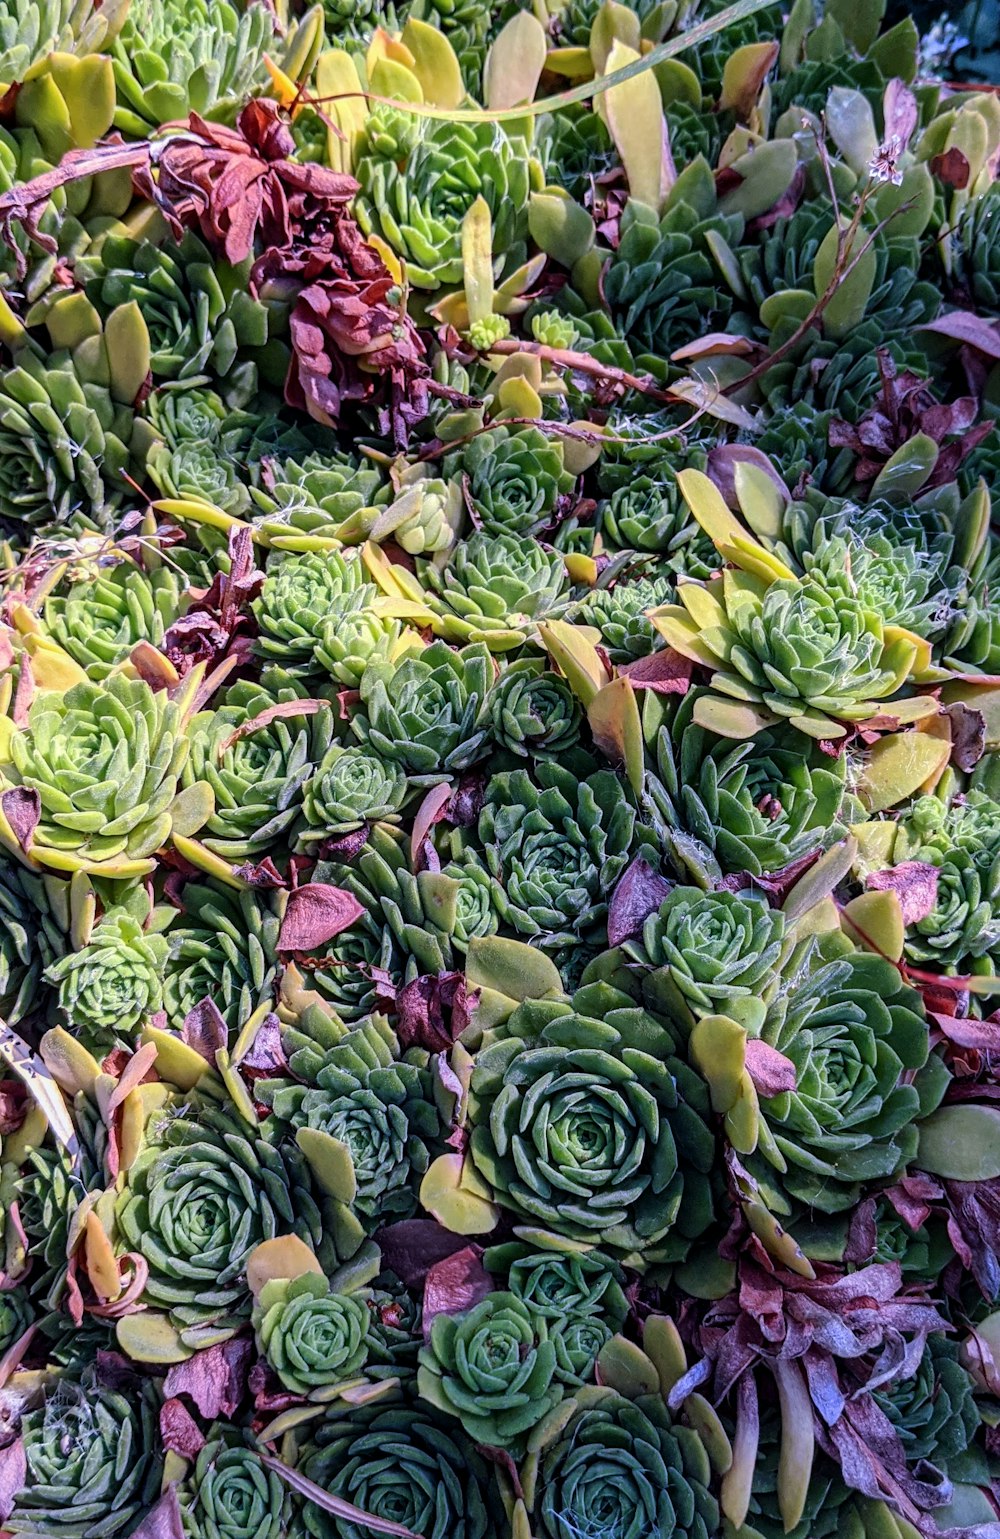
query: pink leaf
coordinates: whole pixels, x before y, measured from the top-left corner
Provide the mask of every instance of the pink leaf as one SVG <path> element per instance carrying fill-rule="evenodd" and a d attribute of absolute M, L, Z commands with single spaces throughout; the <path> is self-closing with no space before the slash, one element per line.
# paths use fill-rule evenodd
<path fill-rule="evenodd" d="M 212 999 L 205 997 L 192 1007 L 184 1019 L 181 1030 L 182 1040 L 197 1052 L 212 1066 L 216 1066 L 216 1054 L 219 1049 L 225 1049 L 228 1043 L 228 1031 L 224 1018 Z"/>
<path fill-rule="evenodd" d="M 428 791 L 416 811 L 411 834 L 410 847 L 412 863 L 416 867 L 421 848 L 432 827 L 444 814 L 445 809 L 453 794 L 453 788 L 450 782 L 442 782 Z"/>
<path fill-rule="evenodd" d="M 905 925 L 914 924 L 927 917 L 933 910 L 937 901 L 939 868 L 927 862 L 911 861 L 869 875 L 866 884 L 868 891 L 895 891 L 899 898 Z"/>
<path fill-rule="evenodd" d="M 182 1394 L 189 1395 L 204 1418 L 213 1420 L 221 1415 L 229 1417 L 234 1414 L 245 1394 L 248 1370 L 253 1351 L 253 1343 L 247 1337 L 236 1337 L 199 1351 L 182 1363 L 172 1365 L 166 1375 L 163 1388 L 167 1398 Z"/>
<path fill-rule="evenodd" d="M 459 1314 L 468 1311 L 493 1291 L 493 1280 L 482 1265 L 482 1249 L 477 1245 L 471 1244 L 432 1265 L 427 1274 L 423 1301 L 422 1324 L 425 1340 L 429 1338 L 431 1323 L 438 1314 Z"/>
<path fill-rule="evenodd" d="M 751 1037 L 746 1044 L 745 1067 L 759 1095 L 768 1098 L 795 1090 L 797 1081 L 795 1066 L 791 1060 L 761 1039 Z"/>
<path fill-rule="evenodd" d="M 278 941 L 278 949 L 283 952 L 307 952 L 325 944 L 350 927 L 364 914 L 364 908 L 353 894 L 328 884 L 310 883 L 296 889 L 290 894 Z"/>
<path fill-rule="evenodd" d="M 185 1539 L 182 1519 L 175 1487 L 172 1483 L 147 1514 L 138 1527 L 133 1530 L 131 1539 Z"/>
<path fill-rule="evenodd" d="M 688 690 L 693 672 L 694 663 L 669 647 L 617 669 L 619 674 L 628 677 L 635 690 L 649 689 L 656 693 L 684 695 Z"/>
<path fill-rule="evenodd" d="M 161 1439 L 164 1449 L 176 1452 L 186 1459 L 194 1459 L 205 1445 L 206 1440 L 196 1422 L 182 1402 L 175 1397 L 166 1400 L 160 1410 L 159 1421 Z"/>
<path fill-rule="evenodd" d="M 17 1496 L 25 1485 L 27 1477 L 27 1462 L 22 1438 L 18 1438 L 0 1451 L 0 1521 L 6 1521 L 14 1508 Z"/>
<path fill-rule="evenodd" d="M 9 824 L 20 847 L 27 854 L 31 850 L 34 832 L 40 819 L 41 811 L 41 801 L 39 791 L 25 787 L 16 787 L 1 793 L 0 798 L 0 807 Z"/>
<path fill-rule="evenodd" d="M 939 317 L 921 328 L 966 344 L 994 359 L 1000 359 L 1000 328 L 972 312 L 956 310 Z"/>
<path fill-rule="evenodd" d="M 149 1042 L 140 1047 L 133 1055 L 124 1069 L 108 1101 L 106 1114 L 108 1120 L 131 1092 L 135 1088 L 145 1080 L 157 1057 L 157 1049 L 155 1043 Z"/>
<path fill-rule="evenodd" d="M 917 126 L 919 113 L 916 97 L 906 84 L 899 77 L 888 81 L 883 98 L 884 135 L 886 141 L 894 136 L 898 138 L 900 151 L 905 149 Z"/>

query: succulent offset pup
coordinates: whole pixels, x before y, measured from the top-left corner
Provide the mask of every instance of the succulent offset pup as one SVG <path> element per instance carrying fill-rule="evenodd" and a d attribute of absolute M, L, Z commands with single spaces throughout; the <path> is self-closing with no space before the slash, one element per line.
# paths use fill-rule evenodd
<path fill-rule="evenodd" d="M 982 41 L 996 0 L 925 30 L 884 0 L 0 0 L 0 1534 L 42 1539 L 847 1539 L 1000 1539 L 1000 97 Z"/>

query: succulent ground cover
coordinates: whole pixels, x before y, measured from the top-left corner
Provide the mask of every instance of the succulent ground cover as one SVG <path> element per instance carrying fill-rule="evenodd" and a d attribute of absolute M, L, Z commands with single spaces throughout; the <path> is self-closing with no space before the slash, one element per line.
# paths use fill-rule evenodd
<path fill-rule="evenodd" d="M 1000 94 L 973 79 L 956 30 L 885 16 L 884 0 L 499 0 L 0 0 L 0 1535 L 76 1539 L 903 1539 L 1000 1537 Z"/>

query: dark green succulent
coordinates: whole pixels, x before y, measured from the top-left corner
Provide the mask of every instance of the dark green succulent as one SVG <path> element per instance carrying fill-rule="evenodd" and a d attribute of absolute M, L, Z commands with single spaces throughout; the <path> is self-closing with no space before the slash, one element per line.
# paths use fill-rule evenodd
<path fill-rule="evenodd" d="M 254 1309 L 253 1321 L 260 1349 L 286 1389 L 297 1395 L 309 1396 L 355 1379 L 366 1363 L 368 1347 L 369 1311 L 362 1297 L 331 1291 L 326 1279 L 308 1271 L 293 1279 L 275 1278 L 264 1284 Z"/>
<path fill-rule="evenodd" d="M 360 1407 L 340 1415 L 332 1414 L 318 1425 L 303 1453 L 301 1471 L 322 1489 L 383 1520 L 400 1523 L 421 1539 L 500 1539 L 506 1532 L 489 1465 L 452 1417 L 439 1416 L 421 1400 L 407 1400 L 396 1405 Z M 329 1514 L 314 1503 L 306 1503 L 302 1512 L 305 1526 L 314 1539 L 368 1539 L 369 1528 Z"/>
<path fill-rule="evenodd" d="M 580 606 L 580 618 L 600 629 L 602 642 L 612 662 L 622 664 L 647 656 L 657 649 L 660 639 L 648 618 L 648 611 L 673 601 L 676 596 L 675 578 L 671 572 L 658 571 L 656 575 L 638 575 L 629 581 L 628 573 L 608 587 L 598 587 L 589 594 Z"/>
<path fill-rule="evenodd" d="M 951 248 L 955 264 L 955 276 L 974 307 L 987 315 L 995 316 L 1000 308 L 1000 263 L 997 258 L 995 238 L 996 221 L 1000 215 L 1000 189 L 992 185 L 967 203 L 951 235 Z"/>
<path fill-rule="evenodd" d="M 555 519 L 560 498 L 572 491 L 575 479 L 565 470 L 562 443 L 534 426 L 513 430 L 500 426 L 479 434 L 460 452 L 445 459 L 445 474 L 467 476 L 467 493 L 485 535 L 521 537 L 538 533 Z M 552 567 L 542 566 L 547 580 L 551 580 Z"/>
<path fill-rule="evenodd" d="M 207 1324 L 230 1328 L 250 1315 L 251 1299 L 246 1274 L 247 1257 L 257 1245 L 280 1234 L 294 1233 L 331 1261 L 332 1241 L 325 1236 L 323 1211 L 314 1197 L 306 1159 L 294 1144 L 277 1145 L 206 1094 L 190 1092 L 151 1117 L 142 1151 L 130 1168 L 116 1204 L 115 1217 L 122 1248 L 140 1255 L 149 1268 L 143 1295 L 146 1304 L 167 1311 L 179 1331 Z"/>
<path fill-rule="evenodd" d="M 522 142 L 508 137 L 501 126 L 491 123 L 472 124 L 430 121 L 402 165 L 376 156 L 362 156 L 354 170 L 362 187 L 355 209 L 364 234 L 380 236 L 405 263 L 408 282 L 422 290 L 462 284 L 462 221 L 478 195 L 484 197 L 491 215 L 493 256 L 500 271 L 516 269 L 526 258 L 529 169 Z"/>
<path fill-rule="evenodd" d="M 383 1016 L 366 1017 L 350 1027 L 314 1007 L 283 1038 L 294 1082 L 263 1079 L 257 1088 L 262 1101 L 272 1108 L 274 1119 L 294 1131 L 309 1130 L 299 1141 L 307 1153 L 336 1143 L 349 1174 L 336 1201 L 338 1248 L 346 1251 L 349 1235 L 356 1249 L 364 1234 L 389 1219 L 407 1217 L 414 1211 L 417 1186 L 430 1161 L 430 1151 L 440 1136 L 439 1114 L 433 1100 L 433 1081 L 424 1057 L 416 1050 L 400 1058 L 399 1042 Z"/>
<path fill-rule="evenodd" d="M 19 1287 L 5 1289 L 0 1296 L 0 1351 L 6 1352 L 22 1335 L 29 1327 L 35 1316 L 35 1310 L 27 1289 Z"/>
<path fill-rule="evenodd" d="M 711 1468 L 702 1442 L 681 1424 L 674 1424 L 660 1399 L 652 1396 L 630 1401 L 609 1388 L 580 1389 L 569 1404 L 570 1419 L 555 1418 L 541 1431 L 540 1480 L 532 1514 L 533 1530 L 546 1539 L 576 1539 L 580 1534 L 648 1535 L 652 1539 L 706 1539 L 718 1529 L 720 1511 L 711 1490 Z"/>
<path fill-rule="evenodd" d="M 218 708 L 194 716 L 190 729 L 192 749 L 182 780 L 186 786 L 202 780 L 213 789 L 214 809 L 199 837 L 212 852 L 233 863 L 256 858 L 289 838 L 290 830 L 302 811 L 305 794 L 321 770 L 332 736 L 334 711 L 328 706 L 297 716 L 287 713 L 294 697 L 284 696 L 279 700 L 257 685 L 242 681 L 229 689 Z M 282 714 L 267 718 L 278 706 Z"/>
<path fill-rule="evenodd" d="M 488 784 L 485 807 L 479 821 L 479 836 L 494 883 L 494 902 L 502 918 L 517 931 L 551 947 L 576 943 L 603 924 L 609 894 L 627 860 L 636 818 L 618 776 L 606 769 L 581 779 L 553 760 L 536 763 L 533 777 L 525 769 L 494 775 Z"/>
<path fill-rule="evenodd" d="M 147 472 L 164 497 L 204 500 L 231 514 L 243 514 L 250 504 L 244 469 L 251 419 L 248 414 L 230 408 L 219 395 L 201 386 L 183 384 L 165 386 L 153 391 L 147 404 L 147 415 L 158 436 L 147 456 Z"/>
<path fill-rule="evenodd" d="M 47 596 L 43 609 L 44 631 L 98 683 L 127 658 L 140 641 L 161 648 L 168 629 L 185 610 L 186 600 L 176 573 L 167 566 L 148 572 L 128 561 L 120 561 L 104 569 L 96 568 L 63 591 Z"/>
<path fill-rule="evenodd" d="M 560 111 L 547 114 L 538 121 L 537 150 L 549 182 L 561 186 L 577 203 L 584 203 L 594 180 L 616 169 L 620 161 L 607 127 L 600 115 L 579 104 L 572 104 Z"/>
<path fill-rule="evenodd" d="M 711 543 L 691 516 L 678 490 L 674 473 L 665 465 L 649 474 L 640 474 L 615 490 L 609 499 L 599 505 L 597 524 L 610 550 L 633 550 L 654 555 L 669 572 L 704 578 L 718 566 L 718 557 Z M 649 608 L 658 600 L 651 598 Z"/>
<path fill-rule="evenodd" d="M 980 1413 L 973 1392 L 973 1382 L 959 1362 L 957 1345 L 935 1334 L 929 1338 L 916 1373 L 875 1392 L 879 1404 L 898 1432 L 908 1461 L 926 1460 L 958 1479 L 981 1481 L 986 1478 L 986 1462 L 974 1445 L 980 1422 Z"/>
<path fill-rule="evenodd" d="M 126 7 L 120 4 L 101 6 L 93 0 L 39 0 L 26 7 L 17 0 L 3 0 L 0 4 L 0 79 L 6 83 L 22 80 L 30 66 L 56 49 L 82 57 L 112 41 L 124 18 Z"/>
<path fill-rule="evenodd" d="M 159 934 L 147 932 L 140 921 L 125 909 L 111 909 L 96 926 L 86 946 L 61 958 L 45 972 L 46 981 L 58 987 L 58 1003 L 69 1026 L 92 1048 L 102 1053 L 111 1049 L 117 1036 L 129 1040 L 163 1007 L 162 977 L 168 949 L 166 940 Z"/>
<path fill-rule="evenodd" d="M 420 1351 L 417 1383 L 421 1397 L 443 1413 L 458 1418 L 464 1430 L 474 1442 L 493 1447 L 523 1446 L 525 1436 L 544 1418 L 560 1398 L 556 1350 L 545 1321 L 536 1316 L 512 1293 L 493 1292 L 464 1314 L 437 1313 L 432 1322 L 428 1344 Z"/>
<path fill-rule="evenodd" d="M 556 1248 L 534 1251 L 527 1250 L 526 1243 L 517 1243 L 513 1259 L 509 1259 L 509 1247 L 497 1246 L 487 1252 L 486 1261 L 491 1271 L 508 1270 L 507 1287 L 534 1312 L 554 1325 L 564 1316 L 598 1316 L 606 1320 L 614 1331 L 620 1329 L 628 1314 L 628 1304 L 622 1288 L 622 1273 L 616 1264 L 598 1252 Z"/>
<path fill-rule="evenodd" d="M 211 1435 L 187 1472 L 179 1492 L 179 1499 L 187 1530 L 210 1539 L 282 1539 L 291 1532 L 292 1499 L 288 1489 L 276 1474 L 264 1467 L 256 1450 L 246 1444 L 235 1429 L 213 1426 Z"/>
<path fill-rule="evenodd" d="M 113 50 L 118 103 L 114 123 L 124 132 L 143 138 L 158 125 L 187 117 L 191 110 L 211 120 L 232 116 L 255 84 L 266 81 L 265 55 L 276 48 L 275 17 L 266 5 L 251 3 L 242 11 L 226 0 L 209 5 L 206 0 L 196 0 L 192 7 L 184 0 L 134 0 Z"/>
<path fill-rule="evenodd" d="M 169 952 L 163 980 L 164 1003 L 170 1025 L 179 1030 L 189 1012 L 205 998 L 213 1000 L 230 1029 L 236 1031 L 260 1005 L 272 1001 L 277 977 L 277 945 L 280 923 L 276 900 L 270 894 L 249 889 L 239 892 L 213 878 L 186 882 L 182 895 L 183 911 L 174 918 L 167 933 Z"/>
<path fill-rule="evenodd" d="M 471 1086 L 472 1158 L 499 1203 L 528 1223 L 539 1223 L 558 1236 L 593 1243 L 637 1267 L 684 1256 L 689 1244 L 711 1222 L 712 1204 L 709 1176 L 715 1156 L 704 1085 L 676 1055 L 676 1042 L 667 1025 L 606 983 L 583 986 L 571 1000 L 531 1002 L 521 1005 L 477 1055 Z"/>
<path fill-rule="evenodd" d="M 27 1467 L 26 1483 L 18 1495 L 7 1526 L 13 1533 L 65 1535 L 69 1539 L 90 1534 L 113 1536 L 128 1534 L 159 1495 L 162 1462 L 158 1447 L 156 1398 L 149 1386 L 126 1394 L 63 1378 L 49 1392 L 43 1404 L 22 1417 L 21 1428 Z"/>
<path fill-rule="evenodd" d="M 502 747 L 522 758 L 551 758 L 573 748 L 579 740 L 582 713 L 579 704 L 565 680 L 546 668 L 540 659 L 525 658 L 505 667 L 489 697 L 490 717 L 494 740 Z"/>
<path fill-rule="evenodd" d="M 700 691 L 690 690 L 666 722 L 655 705 L 646 712 L 647 735 L 653 735 L 657 777 L 649 791 L 670 835 L 676 830 L 678 847 L 689 860 L 693 852 L 714 876 L 713 860 L 722 874 L 745 872 L 754 877 L 776 871 L 807 854 L 828 846 L 844 835 L 848 806 L 844 760 L 832 759 L 792 729 L 775 728 L 742 743 L 717 737 L 693 720 Z"/>
<path fill-rule="evenodd" d="M 772 1001 L 760 1036 L 795 1064 L 795 1090 L 760 1099 L 763 1134 L 751 1165 L 768 1206 L 777 1214 L 788 1215 L 792 1203 L 827 1214 L 844 1211 L 856 1204 L 868 1182 L 887 1179 L 905 1168 L 917 1150 L 916 1119 L 934 1108 L 949 1078 L 936 1058 L 929 1058 L 928 1030 L 920 994 L 902 982 L 896 968 L 881 957 L 828 940 L 811 951 L 808 964 Z"/>
<path fill-rule="evenodd" d="M 420 651 L 407 651 L 397 662 L 376 662 L 365 671 L 361 681 L 361 710 L 350 719 L 353 732 L 370 751 L 414 774 L 423 775 L 465 768 L 486 752 L 486 700 L 496 672 L 488 647 L 479 642 L 455 651 L 439 640 Z"/>
<path fill-rule="evenodd" d="M 757 996 L 780 969 L 791 948 L 785 934 L 785 923 L 781 911 L 770 907 L 766 897 L 749 891 L 705 891 L 697 887 L 678 885 L 646 919 L 639 935 L 624 942 L 624 953 L 647 972 L 646 989 L 683 1021 L 700 1015 L 727 1014 L 743 1000 Z"/>
<path fill-rule="evenodd" d="M 47 995 L 42 981 L 45 970 L 63 954 L 67 944 L 66 934 L 70 922 L 68 886 L 60 877 L 36 875 L 5 853 L 0 860 L 0 1016 L 12 1025 L 37 1009 L 44 1009 Z"/>

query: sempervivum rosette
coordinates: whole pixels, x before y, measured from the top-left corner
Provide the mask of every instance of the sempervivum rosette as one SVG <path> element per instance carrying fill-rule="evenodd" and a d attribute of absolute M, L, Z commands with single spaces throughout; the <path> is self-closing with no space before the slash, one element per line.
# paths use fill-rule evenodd
<path fill-rule="evenodd" d="M 524 1003 L 478 1055 L 471 1084 L 472 1158 L 498 1200 L 529 1224 L 540 1223 L 555 1234 L 596 1244 L 635 1265 L 680 1258 L 712 1219 L 713 1205 L 709 1174 L 716 1156 L 704 1088 L 677 1055 L 677 1045 L 667 1025 L 608 984 L 593 984 L 579 990 L 572 1001 Z"/>

